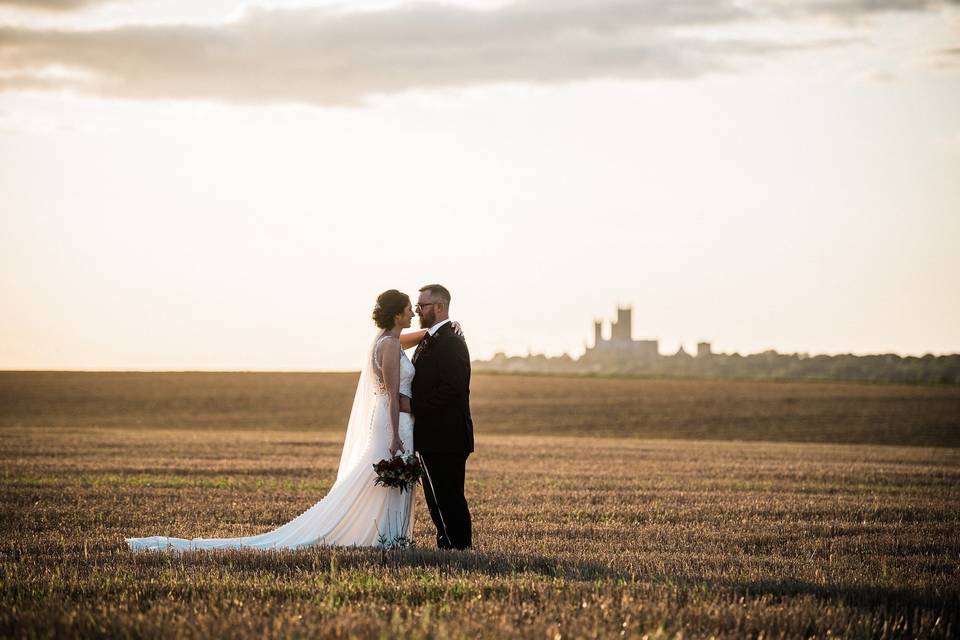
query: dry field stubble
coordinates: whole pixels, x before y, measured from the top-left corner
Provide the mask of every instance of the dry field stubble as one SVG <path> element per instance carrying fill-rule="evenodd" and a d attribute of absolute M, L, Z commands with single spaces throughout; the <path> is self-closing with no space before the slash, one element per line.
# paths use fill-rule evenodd
<path fill-rule="evenodd" d="M 180 394 L 157 384 L 152 413 L 128 387 L 114 392 L 121 406 L 110 411 L 109 392 L 82 390 L 48 391 L 47 414 L 23 408 L 42 405 L 40 390 L 12 399 L 10 378 L 2 378 L 2 495 L 0 636 L 110 635 L 125 636 L 253 637 L 298 635 L 451 637 L 728 636 L 952 637 L 960 634 L 960 451 L 950 448 L 546 436 L 534 417 L 569 414 L 542 399 L 553 387 L 570 393 L 563 380 L 495 378 L 476 381 L 477 411 L 501 433 L 510 427 L 495 419 L 500 406 L 515 406 L 513 426 L 535 434 L 488 433 L 478 417 L 478 452 L 470 459 L 467 489 L 476 525 L 476 549 L 467 553 L 433 551 L 421 496 L 416 503 L 416 548 L 390 552 L 325 549 L 272 553 L 131 554 L 121 541 L 127 535 L 231 536 L 262 531 L 290 519 L 323 495 L 335 475 L 341 431 L 296 429 L 282 423 L 343 392 L 319 393 L 317 400 L 287 389 L 295 409 L 269 430 L 230 429 L 235 402 L 261 418 L 271 411 L 258 405 L 271 394 L 269 381 L 247 392 L 227 375 L 220 390 L 184 385 Z M 787 403 L 809 433 L 826 433 L 828 415 L 814 399 Z M 898 434 L 903 441 L 941 420 L 955 391 Z M 609 392 L 610 420 L 621 426 L 632 418 L 616 413 L 640 401 Z M 747 404 L 735 398 L 713 410 L 741 415 Z M 770 421 L 772 400 L 757 412 Z M 726 396 L 746 394 L 735 382 Z M 675 414 L 691 415 L 690 407 L 673 407 Z M 159 428 L 166 422 L 194 428 Z M 484 397 L 496 385 L 499 398 Z"/>
<path fill-rule="evenodd" d="M 887 444 L 960 447 L 960 386 L 917 386 L 881 384 L 551 377 L 478 375 L 473 378 L 471 402 L 479 434 L 523 434 Z M 356 386 L 356 374 L 304 373 L 132 373 L 0 372 L 0 426 L 127 427 L 322 430 L 339 431 L 345 425 Z"/>

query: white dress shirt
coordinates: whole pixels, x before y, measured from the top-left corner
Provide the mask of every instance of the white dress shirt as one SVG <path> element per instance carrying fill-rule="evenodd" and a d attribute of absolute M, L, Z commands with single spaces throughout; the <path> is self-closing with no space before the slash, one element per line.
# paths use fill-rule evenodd
<path fill-rule="evenodd" d="M 428 332 L 431 337 L 445 324 L 450 322 L 449 318 L 435 324 L 428 329 Z"/>

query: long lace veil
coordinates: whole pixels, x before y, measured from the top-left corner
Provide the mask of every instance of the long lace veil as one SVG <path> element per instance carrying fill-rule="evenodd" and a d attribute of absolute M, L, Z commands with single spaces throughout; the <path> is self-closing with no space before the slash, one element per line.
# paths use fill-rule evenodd
<path fill-rule="evenodd" d="M 352 408 L 348 423 L 335 484 L 340 482 L 356 465 L 364 461 L 364 455 L 372 444 L 372 431 L 376 400 L 377 378 L 373 368 L 374 353 L 379 341 L 376 337 L 366 352 L 361 370 Z"/>

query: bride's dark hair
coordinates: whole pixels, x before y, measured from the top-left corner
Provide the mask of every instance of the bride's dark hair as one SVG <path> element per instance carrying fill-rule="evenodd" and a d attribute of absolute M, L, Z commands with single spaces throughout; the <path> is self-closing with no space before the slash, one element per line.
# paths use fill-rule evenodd
<path fill-rule="evenodd" d="M 378 296 L 377 301 L 372 314 L 372 318 L 377 327 L 384 329 L 391 329 L 394 324 L 394 320 L 395 316 L 403 312 L 406 307 L 410 302 L 409 296 L 395 289 L 390 289 L 382 293 Z"/>

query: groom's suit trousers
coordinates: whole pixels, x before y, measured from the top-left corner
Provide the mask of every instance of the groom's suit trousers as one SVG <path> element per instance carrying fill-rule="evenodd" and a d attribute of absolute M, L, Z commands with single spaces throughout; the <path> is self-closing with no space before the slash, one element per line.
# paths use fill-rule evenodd
<path fill-rule="evenodd" d="M 472 545 L 472 533 L 471 518 L 464 492 L 465 465 L 469 453 L 420 453 L 429 478 L 425 477 L 422 482 L 425 497 L 431 517 L 437 529 L 437 543 L 439 548 L 467 549 Z"/>

